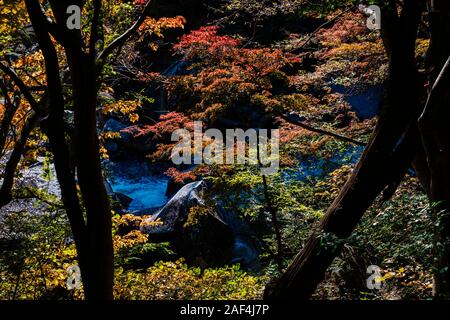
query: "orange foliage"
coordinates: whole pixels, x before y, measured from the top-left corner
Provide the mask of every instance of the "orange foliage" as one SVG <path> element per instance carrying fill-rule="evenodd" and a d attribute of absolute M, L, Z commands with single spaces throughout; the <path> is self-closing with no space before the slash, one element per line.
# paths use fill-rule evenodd
<path fill-rule="evenodd" d="M 336 22 L 330 29 L 322 29 L 317 33 L 317 37 L 322 44 L 328 46 L 336 46 L 345 43 L 358 40 L 358 36 L 360 36 L 365 33 L 367 29 L 363 25 L 361 21 L 365 20 L 360 18 L 356 19 L 349 18 Z"/>
<path fill-rule="evenodd" d="M 178 129 L 184 129 L 193 130 L 193 124 L 191 120 L 183 114 L 175 112 L 171 112 L 160 116 L 161 121 L 153 125 L 142 125 L 134 126 L 124 129 L 124 131 L 132 134 L 136 137 L 151 135 L 153 140 L 166 140 L 170 141 L 170 137 L 173 132 Z"/>
<path fill-rule="evenodd" d="M 196 174 L 192 171 L 182 172 L 173 167 L 164 172 L 166 173 L 164 174 L 173 179 L 175 183 L 179 184 L 183 184 L 197 180 L 197 178 Z"/>
<path fill-rule="evenodd" d="M 278 105 L 272 99 L 274 86 L 281 83 L 288 84 L 287 76 L 283 70 L 302 60 L 281 50 L 268 48 L 241 48 L 239 40 L 229 36 L 218 35 L 219 28 L 210 26 L 201 28 L 182 37 L 180 43 L 174 46 L 176 52 L 183 55 L 185 59 L 193 62 L 192 69 L 199 70 L 196 74 L 172 78 L 168 87 L 170 98 L 174 97 L 183 102 L 182 109 L 197 113 L 197 117 L 212 122 L 220 115 L 227 112 L 229 108 L 245 104 L 264 109 L 272 109 Z"/>
<path fill-rule="evenodd" d="M 186 19 L 180 15 L 175 17 L 171 18 L 164 17 L 157 20 L 151 17 L 147 17 L 143 24 L 139 27 L 138 31 L 142 38 L 147 35 L 153 35 L 159 38 L 163 38 L 163 32 L 169 29 L 184 28 L 184 24 L 186 23 Z M 151 49 L 156 51 L 158 47 L 156 43 L 152 42 L 149 45 Z"/>

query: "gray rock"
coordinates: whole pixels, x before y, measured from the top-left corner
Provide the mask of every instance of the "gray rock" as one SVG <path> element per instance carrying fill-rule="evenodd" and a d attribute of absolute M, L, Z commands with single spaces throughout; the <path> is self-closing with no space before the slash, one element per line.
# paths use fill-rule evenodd
<path fill-rule="evenodd" d="M 39 157 L 37 163 L 32 165 L 29 167 L 22 170 L 21 171 L 15 182 L 15 188 L 27 188 L 38 189 L 46 192 L 56 197 L 60 198 L 61 194 L 59 183 L 56 176 L 56 172 L 53 163 L 50 163 L 47 169 L 44 164 L 45 158 Z"/>
<path fill-rule="evenodd" d="M 156 144 L 147 136 L 136 137 L 131 133 L 123 130 L 129 127 L 118 120 L 112 119 L 108 119 L 103 127 L 102 132 L 120 132 L 120 137 L 108 141 L 105 145 L 106 149 L 111 152 L 117 153 L 121 147 L 127 149 L 140 152 L 147 153 L 156 149 Z"/>
<path fill-rule="evenodd" d="M 178 191 L 175 195 L 166 205 L 147 220 L 145 226 L 141 227 L 141 231 L 151 235 L 160 235 L 162 234 L 171 235 L 171 241 L 178 253 L 193 263 L 202 266 L 218 265 L 227 263 L 231 260 L 234 243 L 234 237 L 233 232 L 229 226 L 221 219 L 214 209 L 211 208 L 206 216 L 202 216 L 200 220 L 192 225 L 186 226 L 185 224 L 188 218 L 189 210 L 193 207 L 199 205 L 205 205 L 203 198 L 203 193 L 207 187 L 205 181 L 198 181 L 186 185 Z M 162 224 L 151 225 L 151 223 L 159 220 Z"/>
<path fill-rule="evenodd" d="M 37 198 L 33 196 L 33 191 L 43 191 L 55 197 L 55 201 L 60 199 L 61 193 L 54 166 L 51 162 L 47 169 L 44 164 L 44 158 L 39 157 L 37 163 L 27 168 L 22 169 L 16 178 L 14 188 L 18 190 L 23 190 L 27 189 L 32 191 L 27 197 L 19 199 L 14 199 L 4 206 L 0 208 L 0 222 L 5 216 L 22 212 L 26 212 L 32 215 L 41 215 L 49 210 L 49 206 Z M 2 171 L 4 163 L 0 163 L 0 169 Z M 2 183 L 2 179 L 0 179 L 0 183 Z M 3 158 L 8 158 L 8 155 Z"/>
<path fill-rule="evenodd" d="M 115 193 L 114 194 L 114 199 L 118 201 L 123 207 L 124 208 L 128 208 L 131 203 L 134 200 L 123 193 L 117 192 Z"/>
<path fill-rule="evenodd" d="M 119 132 L 127 127 L 126 125 L 119 121 L 111 118 L 112 119 L 108 119 L 104 125 L 102 132 Z"/>
<path fill-rule="evenodd" d="M 178 191 L 168 203 L 161 209 L 151 217 L 150 217 L 148 222 L 153 222 L 159 220 L 164 223 L 162 225 L 154 226 L 148 226 L 143 228 L 142 231 L 150 234 L 161 233 L 167 233 L 174 232 L 181 227 L 187 219 L 189 209 L 196 205 L 203 204 L 202 194 L 206 187 L 206 183 L 203 181 L 198 181 L 186 185 Z M 221 221 L 219 217 L 215 217 Z"/>

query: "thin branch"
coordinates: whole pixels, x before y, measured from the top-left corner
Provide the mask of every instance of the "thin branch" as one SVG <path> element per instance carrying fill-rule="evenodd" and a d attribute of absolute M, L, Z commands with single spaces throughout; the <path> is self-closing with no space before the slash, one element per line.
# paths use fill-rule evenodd
<path fill-rule="evenodd" d="M 12 81 L 16 84 L 26 99 L 30 104 L 33 109 L 37 112 L 39 111 L 39 105 L 31 93 L 28 88 L 22 80 L 17 74 L 14 70 L 7 66 L 2 63 L 0 63 L 0 68 L 4 73 L 10 77 Z"/>
<path fill-rule="evenodd" d="M 351 138 L 346 136 L 341 135 L 337 133 L 324 130 L 319 128 L 315 128 L 300 121 L 301 120 L 295 119 L 298 116 L 294 114 L 289 114 L 285 115 L 282 115 L 281 118 L 290 123 L 303 128 L 309 131 L 316 133 L 325 135 L 330 136 L 343 141 L 362 146 L 366 146 L 366 144 L 360 141 Z"/>
<path fill-rule="evenodd" d="M 0 189 L 0 207 L 4 206 L 11 201 L 12 197 L 12 190 L 14 182 L 14 177 L 24 149 L 29 136 L 32 131 L 40 121 L 42 118 L 37 112 L 33 112 L 28 118 L 21 133 L 20 139 L 16 143 L 4 170 L 3 182 Z"/>
<path fill-rule="evenodd" d="M 0 122 L 0 158 L 4 156 L 8 147 L 9 142 L 7 138 L 9 129 L 10 130 L 14 116 L 18 108 L 18 103 L 13 103 L 10 97 L 4 77 L 0 83 L 1 91 L 4 97 L 5 111 L 4 109 L 3 117 Z M 16 102 L 16 99 L 13 100 Z"/>
<path fill-rule="evenodd" d="M 318 32 L 323 28 L 328 25 L 336 21 L 337 20 L 346 13 L 350 11 L 355 7 L 353 6 L 352 6 L 341 12 L 333 18 L 332 19 L 327 21 L 314 30 L 309 36 L 302 44 L 301 46 L 290 50 L 290 52 L 295 51 L 301 50 L 302 49 L 313 39 L 317 32 Z"/>
<path fill-rule="evenodd" d="M 112 52 L 116 49 L 123 46 L 123 45 L 137 30 L 144 22 L 150 11 L 152 1 L 149 0 L 145 6 L 141 14 L 136 22 L 126 31 L 112 42 L 99 54 L 98 59 L 100 67 L 102 67 L 105 61 Z"/>
<path fill-rule="evenodd" d="M 4 78 L 2 76 L 2 80 L 0 82 L 0 88 L 4 97 L 6 103 L 6 107 L 7 106 L 12 104 L 12 102 L 10 98 L 6 84 L 6 82 Z"/>

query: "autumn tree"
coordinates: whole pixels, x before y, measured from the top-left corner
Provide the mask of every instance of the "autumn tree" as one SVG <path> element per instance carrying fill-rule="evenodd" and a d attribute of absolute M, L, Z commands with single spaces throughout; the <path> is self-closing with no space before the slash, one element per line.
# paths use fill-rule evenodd
<path fill-rule="evenodd" d="M 27 16 L 32 25 L 37 42 L 43 58 L 45 74 L 45 85 L 38 95 L 9 65 L 1 63 L 0 68 L 3 73 L 15 86 L 17 92 L 25 98 L 31 109 L 18 139 L 9 157 L 5 171 L 3 184 L 0 193 L 0 201 L 2 205 L 10 201 L 14 175 L 29 135 L 35 126 L 39 125 L 48 138 L 51 146 L 57 176 L 61 189 L 62 201 L 68 216 L 77 250 L 86 299 L 96 299 L 105 300 L 113 298 L 113 250 L 111 230 L 111 215 L 108 197 L 105 188 L 100 159 L 96 116 L 97 98 L 102 70 L 109 56 L 116 51 L 121 49 L 127 41 L 146 21 L 152 7 L 150 1 L 142 4 L 142 12 L 131 27 L 106 45 L 104 39 L 104 15 L 103 0 L 85 1 L 81 0 L 71 1 L 52 0 L 41 2 L 37 0 L 24 0 L 17 8 L 23 5 Z M 89 12 L 88 26 L 81 29 L 69 28 L 67 21 L 74 13 L 67 8 L 73 5 L 77 6 L 83 14 Z M 1 85 L 7 104 L 7 117 L 3 117 L 2 132 L 7 130 L 18 104 L 11 100 L 4 80 Z M 74 119 L 73 130 L 69 129 L 64 119 L 65 110 L 68 110 L 68 101 L 73 103 Z M 66 64 L 69 72 L 71 89 L 69 95 L 64 88 L 63 75 L 62 71 Z"/>
<path fill-rule="evenodd" d="M 432 85 L 431 91 L 426 93 L 426 77 L 418 71 L 418 65 L 415 54 L 418 31 L 426 4 L 425 0 L 409 0 L 402 3 L 395 1 L 378 1 L 382 11 L 382 27 L 381 34 L 389 61 L 389 78 L 386 85 L 386 100 L 375 131 L 359 162 L 338 196 L 328 209 L 318 229 L 314 231 L 303 248 L 297 255 L 282 276 L 266 288 L 265 297 L 271 299 L 308 299 L 322 280 L 328 267 L 339 253 L 345 241 L 349 237 L 366 210 L 372 205 L 379 194 L 384 191 L 385 197 L 393 194 L 409 167 L 413 165 L 434 207 L 437 227 L 435 249 L 434 298 L 448 298 L 450 293 L 449 242 L 449 177 L 448 173 L 449 153 L 448 113 L 449 63 L 445 64 L 450 53 L 449 26 L 447 17 L 450 12 L 450 5 L 445 1 L 433 1 L 434 7 L 428 6 L 428 14 L 430 23 L 431 43 L 427 59 L 431 72 L 427 75 Z M 429 100 L 424 107 L 427 95 Z"/>

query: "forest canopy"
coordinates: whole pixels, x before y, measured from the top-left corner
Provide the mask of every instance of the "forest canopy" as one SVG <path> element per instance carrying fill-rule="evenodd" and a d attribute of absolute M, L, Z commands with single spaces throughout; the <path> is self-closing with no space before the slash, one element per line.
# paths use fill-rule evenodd
<path fill-rule="evenodd" d="M 279 300 L 407 300 L 448 299 L 450 295 L 450 135 L 448 130 L 450 83 L 450 2 L 443 0 L 306 1 L 206 0 L 167 1 L 151 0 L 0 0 L 0 300 Z"/>

